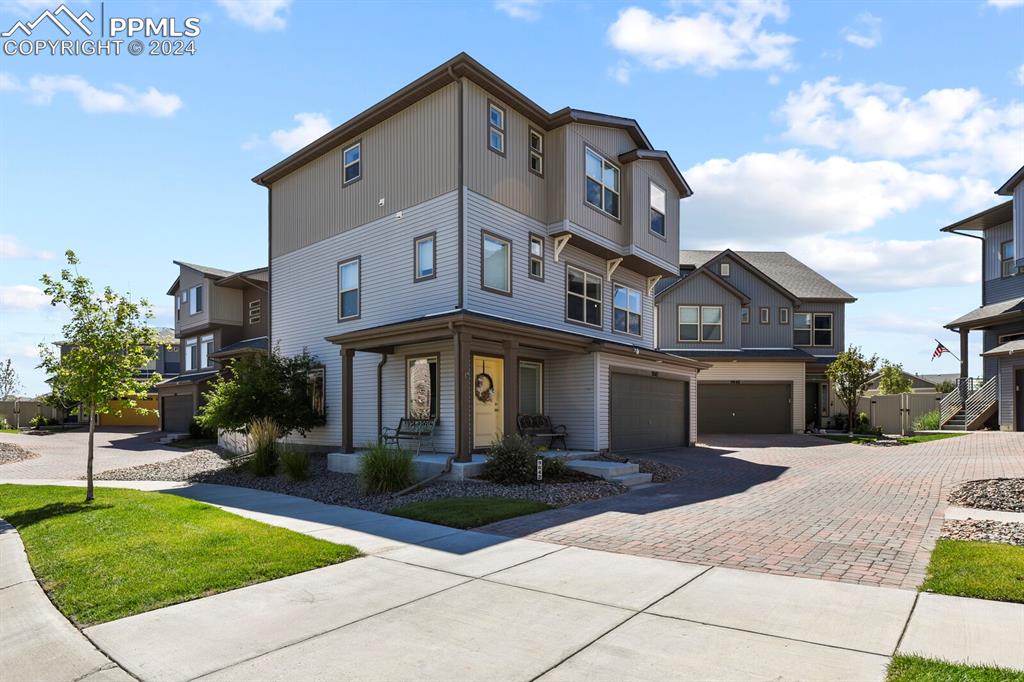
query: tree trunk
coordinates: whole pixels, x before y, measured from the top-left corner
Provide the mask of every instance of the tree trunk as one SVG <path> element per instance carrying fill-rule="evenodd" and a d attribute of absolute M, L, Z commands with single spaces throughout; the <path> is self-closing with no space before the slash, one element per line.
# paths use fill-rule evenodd
<path fill-rule="evenodd" d="M 91 502 L 94 498 L 93 469 L 94 440 L 96 413 L 94 404 L 90 404 L 89 413 L 89 430 L 87 460 L 87 479 L 86 502 Z"/>
<path fill-rule="evenodd" d="M 849 434 L 852 438 L 854 436 L 855 424 L 856 404 L 851 405 L 853 406 L 848 405 L 848 422 Z"/>

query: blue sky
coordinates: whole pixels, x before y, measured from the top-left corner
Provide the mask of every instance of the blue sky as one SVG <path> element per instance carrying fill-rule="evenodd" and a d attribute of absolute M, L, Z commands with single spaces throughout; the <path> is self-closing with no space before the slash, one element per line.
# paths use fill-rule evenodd
<path fill-rule="evenodd" d="M 62 319 L 39 295 L 39 274 L 59 271 L 62 251 L 73 247 L 93 280 L 154 301 L 159 324 L 171 323 L 169 287 L 176 275 L 173 258 L 237 270 L 266 263 L 266 197 L 250 178 L 311 138 L 349 118 L 463 49 L 549 110 L 570 106 L 636 118 L 656 146 L 669 150 L 696 192 L 681 207 L 684 248 L 786 249 L 860 297 L 848 312 L 847 339 L 917 372 L 956 372 L 952 358 L 930 362 L 936 336 L 956 351 L 955 338 L 940 325 L 979 304 L 979 248 L 972 239 L 940 236 L 937 228 L 999 202 L 992 192 L 1024 162 L 1024 0 L 977 0 L 928 4 L 917 2 L 609 2 L 349 3 L 225 0 L 218 2 L 105 2 L 105 16 L 201 18 L 195 56 L 0 56 L 0 358 L 13 357 L 27 395 L 45 391 L 35 345 L 59 338 Z M 55 3 L 24 0 L 0 3 L 0 29 L 34 17 Z M 71 11 L 99 14 L 100 2 L 67 2 Z M 32 36 L 61 37 L 53 28 Z"/>

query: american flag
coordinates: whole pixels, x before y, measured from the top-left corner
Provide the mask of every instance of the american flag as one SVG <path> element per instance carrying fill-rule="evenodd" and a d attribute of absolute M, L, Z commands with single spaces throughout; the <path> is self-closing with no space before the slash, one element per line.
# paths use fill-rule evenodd
<path fill-rule="evenodd" d="M 932 356 L 932 361 L 940 357 L 944 353 L 953 353 L 940 342 L 937 342 L 937 346 Z"/>

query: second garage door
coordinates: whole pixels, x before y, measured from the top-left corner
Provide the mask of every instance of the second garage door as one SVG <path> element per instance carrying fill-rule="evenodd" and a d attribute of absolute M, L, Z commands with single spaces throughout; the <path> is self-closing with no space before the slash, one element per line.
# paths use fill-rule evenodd
<path fill-rule="evenodd" d="M 735 433 L 792 433 L 791 392 L 792 383 L 698 383 L 698 434 Z"/>
<path fill-rule="evenodd" d="M 188 433 L 190 424 L 193 418 L 193 399 L 191 395 L 163 396 L 161 403 L 162 430 L 169 433 Z"/>
<path fill-rule="evenodd" d="M 689 383 L 647 376 L 613 373 L 611 377 L 610 414 L 610 447 L 615 452 L 685 446 L 687 441 Z"/>

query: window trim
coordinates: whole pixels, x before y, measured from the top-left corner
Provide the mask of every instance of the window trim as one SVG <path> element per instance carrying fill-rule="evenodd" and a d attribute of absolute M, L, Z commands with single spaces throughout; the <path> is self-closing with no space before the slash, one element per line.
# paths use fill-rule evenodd
<path fill-rule="evenodd" d="M 414 283 L 434 279 L 437 277 L 437 249 L 436 231 L 432 231 L 413 238 L 413 268 L 414 266 L 413 279 Z M 432 241 L 432 247 L 431 256 L 432 260 L 431 267 L 431 273 L 428 275 L 420 275 L 419 250 L 420 243 L 428 240 Z"/>
<path fill-rule="evenodd" d="M 532 126 L 528 126 L 527 149 L 527 165 L 529 172 L 541 178 L 544 178 L 545 155 L 544 148 L 544 135 L 537 129 Z M 540 172 L 534 169 L 531 162 L 534 155 L 540 160 Z M 532 138 L 535 134 L 540 140 L 540 149 L 534 149 L 532 145 Z"/>
<path fill-rule="evenodd" d="M 644 316 L 643 312 L 644 304 L 643 298 L 644 294 L 641 289 L 635 289 L 624 283 L 612 280 L 612 291 L 611 306 L 612 310 L 611 323 L 611 329 L 612 333 L 626 335 L 635 338 L 643 339 L 643 326 Z M 640 311 L 638 315 L 640 319 L 640 331 L 638 335 L 628 331 L 629 323 L 629 315 L 632 312 L 627 309 L 618 308 L 615 304 L 615 291 L 617 287 L 627 289 L 627 306 L 628 304 L 628 292 L 637 292 L 640 296 Z M 625 310 L 627 314 L 627 329 L 623 331 L 615 329 L 615 311 L 618 309 Z"/>
<path fill-rule="evenodd" d="M 486 122 L 486 134 L 485 141 L 488 149 L 502 157 L 507 157 L 508 137 L 507 133 L 508 127 L 508 116 L 507 109 L 488 97 L 487 103 Z M 500 128 L 492 124 L 490 115 L 492 107 L 502 113 L 502 125 Z M 492 146 L 490 138 L 492 129 L 501 135 L 502 143 L 502 149 L 499 150 Z"/>
<path fill-rule="evenodd" d="M 759 324 L 766 325 L 770 324 L 770 307 L 762 306 L 759 309 Z"/>
<path fill-rule="evenodd" d="M 311 381 L 312 377 L 319 375 L 321 380 L 320 383 L 320 393 L 319 400 L 321 409 L 317 414 L 326 415 L 326 368 L 322 365 L 318 365 L 311 368 L 307 373 L 307 386 L 313 387 Z M 315 396 L 311 390 L 310 400 L 311 398 L 311 408 L 316 411 Z"/>
<path fill-rule="evenodd" d="M 719 262 L 719 276 L 724 277 L 731 277 L 731 264 L 727 262 Z"/>
<path fill-rule="evenodd" d="M 621 223 L 622 203 L 622 177 L 621 166 L 610 161 L 608 156 L 599 151 L 590 144 L 584 144 L 584 182 L 583 203 L 590 208 L 597 211 L 602 215 Z M 616 169 L 619 182 L 619 189 L 614 191 L 618 198 L 619 215 L 612 214 L 604 210 L 603 206 L 605 185 L 602 177 L 599 181 L 602 188 L 602 206 L 598 207 L 589 202 L 587 198 L 586 186 L 586 182 L 589 177 L 586 173 L 586 158 L 587 150 L 601 158 L 602 162 L 608 164 Z M 602 175 L 604 169 L 602 165 Z"/>
<path fill-rule="evenodd" d="M 750 305 L 742 305 L 740 311 L 740 320 L 741 324 L 750 324 Z M 744 317 L 744 312 L 746 314 Z"/>
<path fill-rule="evenodd" d="M 199 356 L 198 342 L 199 336 L 186 338 L 185 343 L 185 351 L 184 355 L 185 365 L 185 373 L 198 370 Z M 195 357 L 192 356 L 192 349 L 195 349 Z"/>
<path fill-rule="evenodd" d="M 528 249 L 528 278 L 543 282 L 545 278 L 545 272 L 546 266 L 545 262 L 546 240 L 544 236 L 530 231 L 528 239 L 529 248 Z M 540 275 L 533 275 L 532 264 L 536 260 L 541 264 Z M 541 252 L 539 256 L 533 254 L 532 249 L 535 240 L 539 242 L 541 247 Z"/>
<path fill-rule="evenodd" d="M 823 348 L 830 348 L 835 346 L 835 339 L 834 314 L 831 312 L 809 312 L 801 311 L 793 315 L 810 315 L 810 336 L 808 344 L 798 344 L 794 337 L 793 342 L 794 347 Z M 832 343 L 826 344 L 817 344 L 815 341 L 815 318 L 818 316 L 827 316 L 831 320 L 828 329 Z M 794 319 L 792 330 L 794 334 L 798 331 L 804 331 L 804 329 L 797 330 Z M 825 332 L 825 329 L 820 330 Z"/>
<path fill-rule="evenodd" d="M 214 360 L 210 357 L 215 350 L 216 339 L 214 334 L 204 334 L 199 337 L 198 350 L 198 355 L 199 369 L 208 369 L 213 367 Z M 206 350 L 206 357 L 204 362 L 204 350 Z M 209 343 L 209 350 L 205 349 Z"/>
<path fill-rule="evenodd" d="M 487 230 L 481 230 L 480 249 L 480 286 L 482 290 L 497 294 L 511 297 L 513 294 L 513 277 L 512 262 L 513 244 L 512 240 Z M 508 247 L 506 258 L 508 281 L 508 290 L 496 289 L 485 284 L 484 267 L 484 257 L 485 253 L 484 248 L 485 240 L 489 237 L 498 241 L 506 243 Z"/>
<path fill-rule="evenodd" d="M 724 306 L 720 305 L 677 304 L 676 331 L 676 339 L 678 343 L 721 344 L 725 342 L 724 335 Z M 693 308 L 698 311 L 697 332 L 697 340 L 685 340 L 681 338 L 680 328 L 682 324 L 680 321 L 680 310 L 683 308 Z M 721 331 L 719 340 L 705 340 L 703 332 L 704 323 L 703 313 L 704 309 L 719 309 L 719 322 L 714 326 L 718 326 Z"/>
<path fill-rule="evenodd" d="M 435 401 L 437 414 L 433 415 L 433 419 L 440 419 L 441 402 L 440 397 L 441 386 L 440 367 L 440 353 L 422 353 L 420 354 L 413 354 L 404 356 L 405 365 L 404 378 L 404 416 L 410 418 L 410 397 L 409 391 L 410 367 L 411 363 L 418 360 L 426 360 L 435 364 L 437 397 Z"/>
<path fill-rule="evenodd" d="M 360 319 L 362 311 L 361 295 L 362 293 L 362 278 L 361 255 L 337 261 L 336 266 L 336 276 L 337 280 L 336 297 L 336 307 L 337 321 L 342 322 Z M 342 317 L 342 302 L 341 275 L 341 267 L 354 262 L 357 264 L 357 314 Z"/>
<path fill-rule="evenodd" d="M 347 187 L 361 180 L 363 176 L 362 169 L 362 159 L 361 138 L 348 145 L 342 151 L 342 187 Z M 356 147 L 359 147 L 359 160 L 345 164 L 345 156 L 346 152 Z M 358 163 L 358 175 L 354 178 L 350 180 L 345 179 L 345 172 L 348 167 Z"/>
<path fill-rule="evenodd" d="M 783 325 L 790 325 L 790 311 L 788 307 L 783 306 L 778 308 L 778 324 Z"/>
<path fill-rule="evenodd" d="M 518 374 L 524 363 L 530 365 L 534 365 L 538 367 L 540 374 L 539 388 L 540 392 L 540 399 L 539 403 L 540 411 L 538 414 L 544 414 L 545 393 L 544 386 L 544 382 L 545 368 L 543 359 L 525 358 L 520 357 L 518 361 L 517 372 L 517 384 L 516 407 L 517 414 L 523 414 L 521 408 L 521 395 L 519 394 L 522 385 L 521 378 Z"/>
<path fill-rule="evenodd" d="M 648 205 L 649 209 L 648 220 L 648 229 L 649 233 L 662 240 L 667 240 L 667 232 L 668 228 L 667 217 L 668 195 L 667 190 L 649 178 L 648 195 Z M 664 212 L 660 211 L 653 207 L 652 195 L 651 191 L 651 187 L 655 187 L 661 191 L 665 198 L 665 208 Z M 650 211 L 658 212 L 662 217 L 662 223 L 665 234 L 659 233 L 652 228 Z"/>
<path fill-rule="evenodd" d="M 257 299 L 250 300 L 247 305 L 247 314 L 248 324 L 251 325 L 260 323 L 262 319 L 262 298 L 255 298 Z"/>
<path fill-rule="evenodd" d="M 202 295 L 203 285 L 199 284 L 189 288 L 188 302 L 189 304 L 189 315 L 193 316 L 203 312 L 203 299 Z"/>
<path fill-rule="evenodd" d="M 603 316 L 604 300 L 603 296 L 604 288 L 604 278 L 597 274 L 582 267 L 566 262 L 563 290 L 564 310 L 564 318 L 567 323 L 583 326 L 592 329 L 603 329 Z M 589 299 L 586 295 L 586 277 L 584 277 L 584 293 L 582 297 L 584 301 L 584 320 L 576 320 L 568 317 L 568 303 L 570 295 L 577 296 L 577 294 L 570 294 L 569 289 L 569 269 L 576 270 L 597 279 L 601 285 L 601 291 L 599 322 L 596 324 L 586 322 L 586 301 L 595 299 Z"/>
<path fill-rule="evenodd" d="M 999 256 L 1000 272 L 1000 279 L 1012 277 L 1017 275 L 1017 268 L 1015 267 L 1016 253 L 1007 258 L 1003 256 L 1004 252 L 1003 249 L 1005 245 L 1014 243 L 1013 239 L 1000 242 L 998 256 Z M 1009 263 L 1009 273 L 1006 272 L 1006 267 Z"/>

